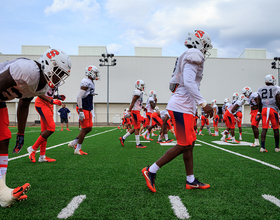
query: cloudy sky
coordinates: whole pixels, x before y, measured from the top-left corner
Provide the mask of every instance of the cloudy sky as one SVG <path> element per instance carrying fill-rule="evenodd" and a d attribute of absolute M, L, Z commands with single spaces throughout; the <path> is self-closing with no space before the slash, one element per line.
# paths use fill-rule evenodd
<path fill-rule="evenodd" d="M 70 55 L 78 55 L 78 46 L 107 46 L 108 52 L 121 56 L 134 56 L 134 47 L 162 47 L 162 56 L 179 56 L 186 49 L 183 44 L 188 30 L 201 29 L 207 32 L 211 36 L 213 47 L 218 49 L 218 57 L 227 58 L 238 58 L 245 48 L 267 49 L 267 58 L 272 58 L 280 55 L 280 0 L 274 0 L 145 0 L 0 0 L 0 52 L 4 54 L 21 54 L 21 45 L 48 45 L 62 49 Z"/>

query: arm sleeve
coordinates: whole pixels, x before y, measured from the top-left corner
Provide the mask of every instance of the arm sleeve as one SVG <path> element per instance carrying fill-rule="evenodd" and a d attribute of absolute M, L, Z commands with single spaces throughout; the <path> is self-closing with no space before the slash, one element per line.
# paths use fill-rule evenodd
<path fill-rule="evenodd" d="M 69 111 L 68 117 L 71 117 L 71 113 Z"/>
<path fill-rule="evenodd" d="M 79 92 L 78 96 L 77 97 L 77 104 L 79 109 L 82 108 L 82 98 L 86 92 L 86 91 L 81 89 Z"/>

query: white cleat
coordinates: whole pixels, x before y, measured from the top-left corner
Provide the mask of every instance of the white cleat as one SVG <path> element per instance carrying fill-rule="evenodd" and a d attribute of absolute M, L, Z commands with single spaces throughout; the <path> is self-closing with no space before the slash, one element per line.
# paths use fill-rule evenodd
<path fill-rule="evenodd" d="M 280 149 L 279 148 L 275 148 L 275 152 L 280 152 Z"/>
<path fill-rule="evenodd" d="M 257 147 L 261 145 L 259 144 L 254 143 L 249 146 L 253 147 Z"/>
<path fill-rule="evenodd" d="M 226 142 L 226 140 L 224 136 L 219 140 Z"/>
<path fill-rule="evenodd" d="M 268 152 L 266 149 L 262 148 L 260 148 L 260 152 L 264 153 L 262 152 Z"/>
<path fill-rule="evenodd" d="M 33 146 L 31 146 L 27 148 L 27 151 L 30 157 L 30 154 L 34 151 L 32 147 Z"/>
<path fill-rule="evenodd" d="M 75 151 L 76 147 L 77 142 L 76 144 L 75 142 L 77 141 L 72 140 L 74 141 L 69 142 L 68 146 L 74 149 Z"/>

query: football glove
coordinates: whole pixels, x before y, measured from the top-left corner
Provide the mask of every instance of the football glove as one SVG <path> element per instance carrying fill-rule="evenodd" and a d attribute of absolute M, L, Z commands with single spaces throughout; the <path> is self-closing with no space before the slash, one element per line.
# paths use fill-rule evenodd
<path fill-rule="evenodd" d="M 260 121 L 262 119 L 262 115 L 258 113 L 256 116 L 256 121 Z"/>
<path fill-rule="evenodd" d="M 61 106 L 61 104 L 62 104 L 60 100 L 53 100 L 52 99 L 51 104 L 53 104 Z"/>
<path fill-rule="evenodd" d="M 24 142 L 24 134 L 21 134 L 17 133 L 16 145 L 13 150 L 13 153 L 17 153 L 18 154 L 21 150 L 23 146 Z"/>
<path fill-rule="evenodd" d="M 80 111 L 82 112 L 79 112 L 79 120 L 82 121 L 83 121 L 84 117 L 85 119 L 84 112 Z"/>
<path fill-rule="evenodd" d="M 58 95 L 58 99 L 62 101 L 64 101 L 66 98 L 66 96 L 64 95 Z"/>

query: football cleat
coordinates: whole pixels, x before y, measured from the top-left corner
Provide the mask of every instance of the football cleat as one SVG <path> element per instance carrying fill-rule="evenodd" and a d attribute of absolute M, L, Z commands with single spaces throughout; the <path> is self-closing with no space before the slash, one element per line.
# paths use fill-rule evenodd
<path fill-rule="evenodd" d="M 199 179 L 195 179 L 192 183 L 189 183 L 187 180 L 186 183 L 186 189 L 205 189 L 210 188 L 210 185 L 208 184 L 202 183 L 197 180 Z"/>
<path fill-rule="evenodd" d="M 76 147 L 77 144 L 75 140 L 72 140 L 74 141 L 69 142 L 68 146 L 74 149 L 75 151 Z"/>
<path fill-rule="evenodd" d="M 254 143 L 250 145 L 252 147 L 256 147 L 261 145 L 259 144 Z"/>
<path fill-rule="evenodd" d="M 137 147 L 135 148 L 146 148 L 146 146 L 141 145 L 143 144 L 139 144 L 135 146 Z"/>
<path fill-rule="evenodd" d="M 151 191 L 155 193 L 156 192 L 155 185 L 156 173 L 153 173 L 149 172 L 149 167 L 146 167 L 142 169 L 142 174 L 144 177 L 146 181 L 146 183 L 148 187 Z"/>
<path fill-rule="evenodd" d="M 36 162 L 36 157 L 35 156 L 36 152 L 37 151 L 33 150 L 32 146 L 31 146 L 27 148 L 27 153 L 28 151 L 30 161 L 34 163 Z"/>
<path fill-rule="evenodd" d="M 120 142 L 123 147 L 124 147 L 124 143 L 125 139 L 122 138 L 124 137 L 119 137 Z"/>
<path fill-rule="evenodd" d="M 23 186 L 15 188 L 13 191 L 13 198 L 17 200 L 18 199 L 23 195 L 30 189 L 31 185 L 29 183 L 25 183 Z"/>
<path fill-rule="evenodd" d="M 160 140 L 158 140 L 157 143 L 166 143 L 164 141 Z"/>
<path fill-rule="evenodd" d="M 239 144 L 241 142 L 234 139 L 233 138 L 231 142 L 234 143 L 238 143 Z"/>
<path fill-rule="evenodd" d="M 142 136 L 145 140 L 149 140 L 148 139 L 145 134 L 144 136 Z"/>
<path fill-rule="evenodd" d="M 63 129 L 59 130 L 62 131 L 63 131 Z"/>
<path fill-rule="evenodd" d="M 38 163 L 39 162 L 55 162 L 56 160 L 57 159 L 53 159 L 45 156 L 44 158 L 39 157 Z"/>
<path fill-rule="evenodd" d="M 280 152 L 280 149 L 279 148 L 275 148 L 275 152 Z"/>
<path fill-rule="evenodd" d="M 159 136 L 156 134 L 152 133 L 152 136 Z"/>
<path fill-rule="evenodd" d="M 164 142 L 168 143 L 172 142 L 174 139 L 168 139 Z"/>
<path fill-rule="evenodd" d="M 74 154 L 81 155 L 88 155 L 88 153 L 84 152 L 80 149 L 81 150 L 76 150 L 75 149 Z"/>
<path fill-rule="evenodd" d="M 21 196 L 16 200 L 20 202 L 23 201 L 27 200 L 28 196 L 27 195 L 23 195 Z"/>
<path fill-rule="evenodd" d="M 204 136 L 204 134 L 200 133 L 197 134 L 200 136 Z"/>
<path fill-rule="evenodd" d="M 68 128 L 65 130 L 70 131 L 70 129 Z"/>
<path fill-rule="evenodd" d="M 120 129 L 120 127 L 117 128 Z"/>
<path fill-rule="evenodd" d="M 261 147 L 260 150 L 260 152 L 268 152 L 266 149 Z"/>
<path fill-rule="evenodd" d="M 226 138 L 224 136 L 219 140 L 226 142 L 227 142 Z"/>

